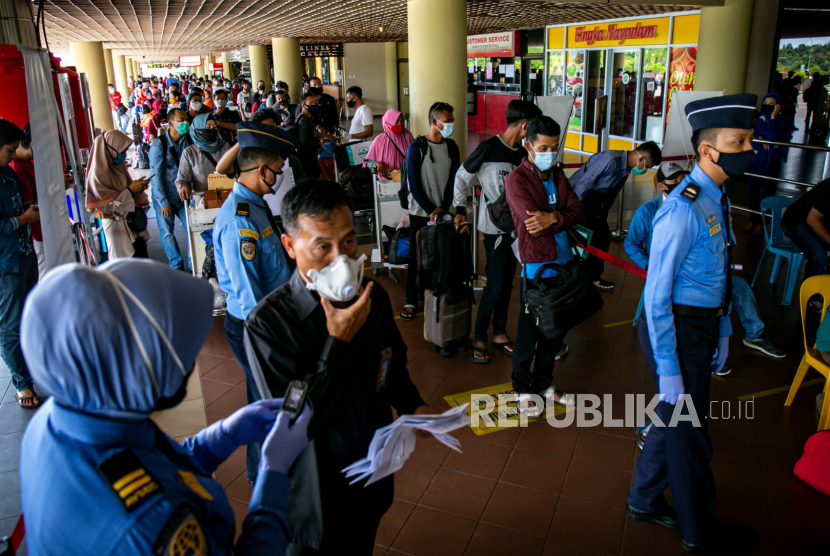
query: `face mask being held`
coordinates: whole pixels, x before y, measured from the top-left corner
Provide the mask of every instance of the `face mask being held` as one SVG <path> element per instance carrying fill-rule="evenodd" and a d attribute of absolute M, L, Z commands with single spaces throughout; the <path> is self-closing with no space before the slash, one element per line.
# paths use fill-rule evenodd
<path fill-rule="evenodd" d="M 714 163 L 722 169 L 729 177 L 733 178 L 744 174 L 749 168 L 755 156 L 754 150 L 745 151 L 733 153 L 724 153 L 710 146 L 711 149 L 720 153 L 718 160 Z"/>
<path fill-rule="evenodd" d="M 558 152 L 536 152 L 531 143 L 531 149 L 534 154 L 533 162 L 537 169 L 543 172 L 548 171 L 553 166 Z"/>
<path fill-rule="evenodd" d="M 307 289 L 316 291 L 323 297 L 331 301 L 343 302 L 351 300 L 357 294 L 363 278 L 366 255 L 362 255 L 356 260 L 344 254 L 337 257 L 331 264 L 320 270 L 312 269 L 308 271 L 307 275 L 310 281 L 306 285 Z"/>

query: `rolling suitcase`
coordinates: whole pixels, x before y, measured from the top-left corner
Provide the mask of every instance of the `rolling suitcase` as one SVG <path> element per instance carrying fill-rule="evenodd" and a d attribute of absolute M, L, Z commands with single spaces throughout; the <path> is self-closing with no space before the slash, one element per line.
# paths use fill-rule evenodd
<path fill-rule="evenodd" d="M 452 291 L 435 293 L 427 290 L 424 308 L 424 336 L 426 341 L 433 344 L 433 350 L 439 352 L 444 358 L 448 357 L 458 349 L 467 347 L 469 343 L 469 338 L 472 328 L 472 308 L 474 300 L 472 287 L 462 286 Z"/>

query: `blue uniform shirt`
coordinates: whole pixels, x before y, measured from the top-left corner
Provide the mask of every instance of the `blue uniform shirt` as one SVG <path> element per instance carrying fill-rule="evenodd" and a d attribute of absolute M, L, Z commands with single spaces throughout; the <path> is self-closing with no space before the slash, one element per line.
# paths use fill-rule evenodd
<path fill-rule="evenodd" d="M 575 172 L 569 179 L 571 186 L 579 198 L 583 200 L 589 191 L 617 194 L 624 184 L 631 171 L 627 164 L 628 151 L 616 151 L 608 150 L 591 156 L 584 165 Z"/>
<path fill-rule="evenodd" d="M 642 269 L 647 269 L 653 234 L 653 219 L 663 201 L 662 193 L 659 197 L 643 205 L 637 209 L 629 227 L 627 236 L 624 241 L 624 249 L 629 256 L 632 262 Z"/>
<path fill-rule="evenodd" d="M 219 285 L 227 294 L 227 310 L 235 318 L 244 320 L 261 299 L 289 280 L 291 273 L 281 246 L 278 232 L 273 229 L 266 201 L 238 182 L 234 184 L 233 191 L 221 208 L 215 220 L 213 234 L 216 267 Z"/>
<path fill-rule="evenodd" d="M 649 270 L 645 288 L 645 306 L 650 337 L 659 376 L 672 376 L 680 374 L 674 318 L 672 304 L 706 308 L 715 308 L 723 306 L 727 278 L 726 259 L 727 240 L 735 243 L 730 224 L 724 221 L 721 200 L 724 191 L 696 165 L 692 172 L 677 186 L 663 203 L 654 218 Z M 722 315 L 719 335 L 731 336 L 731 325 L 728 315 Z M 701 189 L 694 200 L 685 195 L 686 187 L 694 183 Z"/>

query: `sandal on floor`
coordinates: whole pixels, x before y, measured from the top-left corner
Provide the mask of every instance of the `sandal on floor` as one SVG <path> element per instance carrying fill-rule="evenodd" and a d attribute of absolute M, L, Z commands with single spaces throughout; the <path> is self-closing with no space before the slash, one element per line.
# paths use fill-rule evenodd
<path fill-rule="evenodd" d="M 553 385 L 539 395 L 549 403 L 561 405 L 565 407 L 574 407 L 576 403 L 575 395 L 573 394 L 560 393 L 559 401 L 555 399 L 555 395 L 556 391 L 554 386 Z"/>
<path fill-rule="evenodd" d="M 527 418 L 539 418 L 544 412 L 545 408 L 535 405 L 522 408 L 521 405 L 524 403 L 534 403 L 531 394 L 516 394 L 515 396 L 517 404 L 517 411 L 523 416 Z"/>
<path fill-rule="evenodd" d="M 500 348 L 503 352 L 509 356 L 513 356 L 515 352 L 515 345 L 513 341 L 506 342 L 500 343 L 493 342 L 493 347 Z"/>
<path fill-rule="evenodd" d="M 414 319 L 417 311 L 417 307 L 413 305 L 405 305 L 400 314 L 400 319 L 406 321 L 410 321 Z M 407 311 L 411 308 L 411 312 Z"/>
<path fill-rule="evenodd" d="M 18 403 L 22 408 L 27 409 L 34 409 L 38 408 L 42 401 L 36 393 L 31 396 L 20 396 L 19 393 L 15 392 L 15 397 Z M 22 403 L 27 401 L 31 401 L 31 404 L 29 405 Z M 37 399 L 37 402 L 34 400 Z"/>
<path fill-rule="evenodd" d="M 485 348 L 481 348 L 475 347 L 474 343 L 470 343 L 471 358 L 472 362 L 478 364 L 489 364 L 490 360 L 488 350 Z M 477 359 L 476 355 L 480 355 L 481 357 Z"/>

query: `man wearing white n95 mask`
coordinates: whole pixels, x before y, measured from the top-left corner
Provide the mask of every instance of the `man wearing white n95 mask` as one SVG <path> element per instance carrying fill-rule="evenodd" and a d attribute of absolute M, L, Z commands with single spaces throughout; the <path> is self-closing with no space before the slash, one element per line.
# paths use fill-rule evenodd
<path fill-rule="evenodd" d="M 289 282 L 264 298 L 248 316 L 245 328 L 245 346 L 254 378 L 262 396 L 282 396 L 291 380 L 303 380 L 309 384 L 307 399 L 316 413 L 309 426 L 310 447 L 300 455 L 291 471 L 292 492 L 289 504 L 289 525 L 291 537 L 288 554 L 300 553 L 305 549 L 317 550 L 316 554 L 371 554 L 379 520 L 392 504 L 394 479 L 390 476 L 367 487 L 361 482 L 351 486 L 340 470 L 366 455 L 375 430 L 392 422 L 392 406 L 401 414 L 426 413 L 427 408 L 407 372 L 407 349 L 396 325 L 389 297 L 379 284 L 361 277 L 364 264 L 356 258 L 358 249 L 353 216 L 346 193 L 337 183 L 321 180 L 304 180 L 287 194 L 281 207 L 285 234 L 281 237 L 284 248 L 298 265 Z"/>

